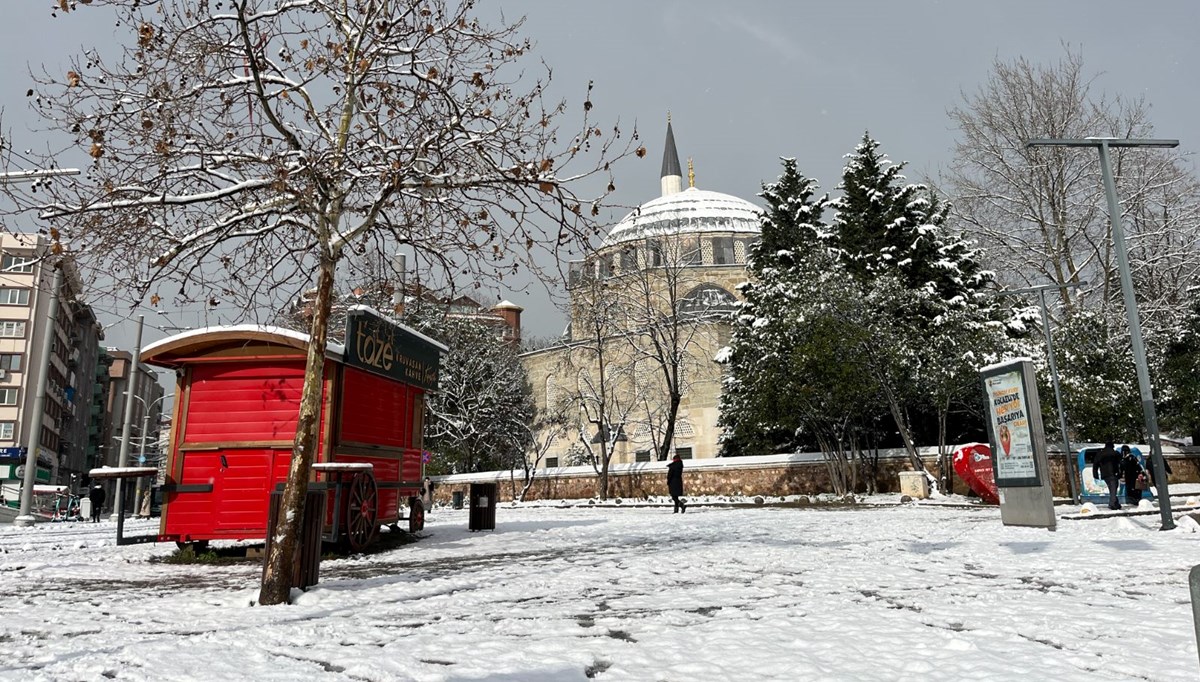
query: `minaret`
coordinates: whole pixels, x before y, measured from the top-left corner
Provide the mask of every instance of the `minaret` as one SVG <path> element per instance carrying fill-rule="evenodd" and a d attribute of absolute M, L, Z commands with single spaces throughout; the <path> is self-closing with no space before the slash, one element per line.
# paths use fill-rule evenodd
<path fill-rule="evenodd" d="M 670 113 L 668 111 L 667 122 L 666 139 L 662 165 L 661 179 L 662 197 L 682 191 L 682 174 L 671 125 Z"/>

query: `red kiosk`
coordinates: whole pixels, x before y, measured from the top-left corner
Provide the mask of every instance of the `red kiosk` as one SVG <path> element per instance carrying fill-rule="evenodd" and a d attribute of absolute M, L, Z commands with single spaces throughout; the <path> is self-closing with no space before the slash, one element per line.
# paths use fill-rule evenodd
<path fill-rule="evenodd" d="M 208 540 L 262 538 L 266 535 L 270 496 L 286 482 L 297 422 L 309 335 L 290 330 L 251 324 L 201 329 L 178 334 L 145 347 L 141 362 L 176 370 L 177 384 L 158 540 L 205 544 Z M 418 494 L 422 478 L 422 431 L 426 391 L 436 389 L 439 355 L 447 347 L 417 332 L 387 320 L 368 307 L 355 307 L 348 313 L 345 345 L 327 344 L 318 443 L 310 489 L 327 491 L 322 541 L 340 542 L 357 551 L 374 540 L 380 525 L 400 522 L 402 502 L 407 506 L 410 531 L 422 529 L 425 515 Z"/>

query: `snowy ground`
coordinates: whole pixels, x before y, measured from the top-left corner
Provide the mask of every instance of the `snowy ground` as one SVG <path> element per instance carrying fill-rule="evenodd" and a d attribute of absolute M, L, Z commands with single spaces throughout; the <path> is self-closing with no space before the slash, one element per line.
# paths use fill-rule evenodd
<path fill-rule="evenodd" d="M 1176 531 L 1160 532 L 1156 515 L 1060 521 L 1057 532 L 1001 526 L 998 511 L 923 504 L 850 509 L 694 507 L 682 516 L 655 507 L 530 506 L 498 509 L 496 532 L 468 533 L 466 511 L 436 510 L 421 541 L 373 556 L 323 562 L 321 584 L 285 607 L 251 607 L 260 568 L 253 566 L 168 565 L 148 561 L 173 551 L 168 545 L 112 546 L 113 524 L 42 524 L 32 529 L 0 528 L 0 574 L 5 590 L 0 628 L 0 679 L 27 680 L 242 680 L 685 680 L 1194 680 L 1200 677 L 1186 574 L 1200 559 L 1200 534 L 1189 518 Z"/>

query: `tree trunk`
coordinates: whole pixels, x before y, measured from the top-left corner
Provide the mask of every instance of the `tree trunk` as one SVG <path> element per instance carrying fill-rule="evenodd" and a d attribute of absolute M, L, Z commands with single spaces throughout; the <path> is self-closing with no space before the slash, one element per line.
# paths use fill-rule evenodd
<path fill-rule="evenodd" d="M 301 401 L 288 478 L 285 485 L 274 538 L 270 550 L 264 560 L 265 567 L 260 591 L 259 605 L 271 605 L 289 603 L 292 568 L 298 559 L 295 552 L 302 521 L 311 468 L 317 447 L 323 388 L 324 361 L 335 264 L 333 259 L 323 253 L 320 262 L 316 300 L 315 300 Z"/>
<path fill-rule="evenodd" d="M 911 433 L 909 429 L 908 422 L 903 412 L 904 408 L 895 397 L 892 391 L 885 389 L 890 411 L 904 443 L 908 455 L 915 471 L 919 471 L 925 474 L 927 478 L 931 478 L 921 459 L 913 442 Z"/>

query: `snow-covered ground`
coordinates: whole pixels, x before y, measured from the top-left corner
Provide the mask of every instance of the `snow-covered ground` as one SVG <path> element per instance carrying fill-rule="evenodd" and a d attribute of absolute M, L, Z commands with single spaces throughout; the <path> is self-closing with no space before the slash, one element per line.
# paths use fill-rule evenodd
<path fill-rule="evenodd" d="M 436 509 L 420 542 L 370 556 L 323 562 L 321 583 L 288 606 L 254 607 L 259 566 L 170 565 L 148 561 L 174 551 L 169 545 L 113 546 L 114 524 L 43 524 L 31 529 L 0 528 L 0 574 L 5 594 L 0 611 L 0 678 L 18 680 L 303 680 L 760 680 L 1194 680 L 1200 677 L 1187 582 L 1188 569 L 1200 562 L 1200 535 L 1189 518 L 1176 531 L 1160 532 L 1156 515 L 1060 521 L 1057 532 L 1001 526 L 997 510 L 918 504 L 866 508 L 696 507 L 679 516 L 662 507 L 528 505 L 498 509 L 496 532 L 468 533 L 466 511 Z"/>

